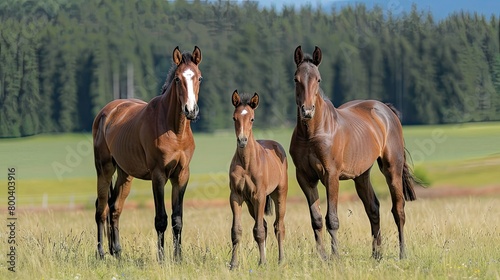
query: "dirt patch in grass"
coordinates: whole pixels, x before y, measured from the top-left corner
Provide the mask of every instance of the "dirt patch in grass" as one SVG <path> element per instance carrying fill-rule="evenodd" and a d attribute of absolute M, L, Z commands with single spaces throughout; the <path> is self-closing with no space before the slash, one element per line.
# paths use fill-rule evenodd
<path fill-rule="evenodd" d="M 415 191 L 418 199 L 429 199 L 474 196 L 483 196 L 500 195 L 500 185 L 495 185 L 491 186 L 488 186 L 476 188 L 469 188 L 448 186 L 432 187 L 417 187 Z M 230 207 L 228 199 L 185 199 L 184 204 L 184 208 Z M 68 205 L 50 205 L 46 208 L 40 207 L 24 207 L 17 210 L 24 212 L 37 211 L 57 211 L 80 210 L 85 209 L 85 205 L 73 205 L 72 207 L 68 207 Z M 126 209 L 149 208 L 154 209 L 154 203 L 152 199 L 144 203 L 139 204 L 135 201 L 126 201 L 124 208 Z M 348 201 L 355 201 L 359 199 L 357 194 L 339 194 L 339 201 L 340 203 Z M 307 204 L 305 197 L 299 196 L 292 196 L 287 199 L 287 203 Z M 171 209 L 170 201 L 166 201 L 166 205 L 167 209 Z"/>

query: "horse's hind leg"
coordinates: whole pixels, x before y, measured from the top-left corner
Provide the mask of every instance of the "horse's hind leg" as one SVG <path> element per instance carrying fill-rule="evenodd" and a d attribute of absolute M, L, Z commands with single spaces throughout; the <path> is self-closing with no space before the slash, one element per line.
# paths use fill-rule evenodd
<path fill-rule="evenodd" d="M 363 203 L 366 212 L 370 222 L 371 228 L 371 233 L 373 238 L 372 247 L 372 257 L 376 259 L 381 259 L 382 255 L 381 252 L 381 242 L 380 223 L 380 219 L 379 208 L 380 204 L 374 192 L 372 185 L 370 181 L 370 169 L 365 172 L 365 173 L 358 177 L 354 179 L 356 190 L 359 196 Z"/>
<path fill-rule="evenodd" d="M 393 161 L 389 161 L 389 156 L 381 159 L 379 157 L 378 162 L 379 166 L 386 179 L 390 192 L 392 203 L 392 212 L 395 222 L 397 226 L 399 235 L 400 251 L 400 260 L 406 257 L 404 236 L 405 214 L 404 208 L 405 204 L 403 189 L 402 179 L 402 175 L 404 163 L 404 157 L 398 158 L 400 157 L 394 157 Z"/>
<path fill-rule="evenodd" d="M 283 241 L 285 237 L 285 225 L 284 220 L 286 209 L 286 199 L 288 188 L 287 182 L 283 185 L 278 186 L 276 190 L 272 193 L 271 197 L 273 198 L 275 206 L 276 218 L 274 225 L 274 232 L 276 236 L 278 243 L 279 254 L 278 258 L 278 262 L 281 263 L 284 258 L 283 245 Z"/>
<path fill-rule="evenodd" d="M 119 219 L 122 212 L 124 203 L 126 199 L 130 192 L 131 184 L 133 177 L 126 174 L 119 166 L 117 169 L 117 174 L 118 174 L 115 186 L 113 190 L 112 200 L 112 204 L 110 206 L 111 219 L 110 224 L 111 235 L 110 246 L 110 253 L 113 255 L 119 256 L 121 252 L 121 247 L 119 239 Z"/>
<path fill-rule="evenodd" d="M 95 218 L 97 226 L 97 242 L 98 240 L 97 248 L 100 258 L 104 258 L 105 253 L 103 247 L 103 234 L 105 226 L 105 223 L 109 209 L 108 204 L 109 195 L 112 183 L 112 177 L 115 170 L 115 166 L 112 161 L 110 156 L 108 160 L 102 160 L 96 157 L 95 163 L 97 174 L 97 194 L 96 207 Z"/>

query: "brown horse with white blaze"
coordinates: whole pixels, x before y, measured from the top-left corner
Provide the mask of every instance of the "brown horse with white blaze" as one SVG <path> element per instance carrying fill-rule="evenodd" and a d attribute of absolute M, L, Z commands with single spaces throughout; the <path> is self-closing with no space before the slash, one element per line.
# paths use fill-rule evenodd
<path fill-rule="evenodd" d="M 381 241 L 379 203 L 370 181 L 370 172 L 372 165 L 376 161 L 388 184 L 392 201 L 392 212 L 399 234 L 399 257 L 404 258 L 406 254 L 403 230 L 405 222 L 405 200 L 416 200 L 413 186 L 416 182 L 407 165 L 401 124 L 394 108 L 390 105 L 372 100 L 358 100 L 349 102 L 337 108 L 323 96 L 320 86 L 321 76 L 318 68 L 322 59 L 322 51 L 316 46 L 312 56 L 304 55 L 300 46 L 295 49 L 294 59 L 297 69 L 294 76 L 297 111 L 297 123 L 291 139 L 290 153 L 296 168 L 296 175 L 298 182 L 308 201 L 311 220 L 316 242 L 316 246 L 322 258 L 326 260 L 326 253 L 323 246 L 322 233 L 323 225 L 317 186 L 319 180 L 326 187 L 327 201 L 326 226 L 331 238 L 332 255 L 338 255 L 338 243 L 336 234 L 339 228 L 337 210 L 339 186 L 339 180 L 354 179 L 356 191 L 363 203 L 371 225 L 372 243 L 372 256 L 377 259 L 381 258 Z"/>
<path fill-rule="evenodd" d="M 231 234 L 232 240 L 232 258 L 230 263 L 231 269 L 237 266 L 238 249 L 242 234 L 241 217 L 242 203 L 246 203 L 250 214 L 255 221 L 253 232 L 254 238 L 258 245 L 260 254 L 259 264 L 266 263 L 265 244 L 267 233 L 267 224 L 264 218 L 264 214 L 272 214 L 271 199 L 275 202 L 276 218 L 274 225 L 274 230 L 278 243 L 279 254 L 278 259 L 280 263 L 283 259 L 283 240 L 285 236 L 284 218 L 286 209 L 286 198 L 288 190 L 287 163 L 285 149 L 278 143 L 271 140 L 254 140 L 252 129 L 254 118 L 254 111 L 259 103 L 259 97 L 256 92 L 253 96 L 244 94 L 240 95 L 236 90 L 232 95 L 232 103 L 235 108 L 233 116 L 237 141 L 237 148 L 231 163 L 229 174 L 230 184 L 230 204 L 233 215 Z"/>
<path fill-rule="evenodd" d="M 181 53 L 177 46 L 173 52 L 173 64 L 162 90 L 162 95 L 154 97 L 149 103 L 135 99 L 121 99 L 110 102 L 97 114 L 93 124 L 93 134 L 95 165 L 97 173 L 97 196 L 95 218 L 97 225 L 98 254 L 102 259 L 105 254 L 103 247 L 103 233 L 105 221 L 109 223 L 108 234 L 109 248 L 110 254 L 119 256 L 121 249 L 119 238 L 119 219 L 123 209 L 124 202 L 130 191 L 132 179 L 136 178 L 152 181 L 155 209 L 155 226 L 158 237 L 158 256 L 161 261 L 164 257 L 164 234 L 168 223 L 164 200 L 164 186 L 170 178 L 172 186 L 172 222 L 175 260 L 181 260 L 181 240 L 183 209 L 183 199 L 189 178 L 189 164 L 195 149 L 195 145 L 189 121 L 197 119 L 199 109 L 197 104 L 199 88 L 202 77 L 198 66 L 202 58 L 200 49 L 195 47 L 193 53 Z M 117 178 L 113 188 L 112 177 L 116 170 Z"/>

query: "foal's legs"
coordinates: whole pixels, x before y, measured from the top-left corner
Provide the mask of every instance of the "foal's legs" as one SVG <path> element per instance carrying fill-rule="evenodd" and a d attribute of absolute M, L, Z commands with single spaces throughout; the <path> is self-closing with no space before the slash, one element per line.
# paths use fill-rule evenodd
<path fill-rule="evenodd" d="M 158 257 L 159 261 L 164 261 L 164 233 L 166 230 L 168 223 L 164 200 L 164 187 L 166 183 L 166 178 L 163 172 L 158 172 L 153 174 L 152 181 L 152 185 L 155 207 L 155 228 L 157 232 L 158 238 Z"/>
<path fill-rule="evenodd" d="M 117 178 L 115 186 L 113 190 L 112 200 L 113 204 L 110 207 L 111 218 L 110 225 L 110 254 L 119 256 L 121 251 L 121 247 L 119 239 L 119 220 L 123 207 L 125 200 L 130 193 L 131 183 L 133 177 L 127 174 L 119 167 L 117 167 Z"/>
<path fill-rule="evenodd" d="M 95 163 L 97 174 L 97 194 L 96 207 L 95 218 L 97 226 L 97 242 L 98 240 L 97 248 L 100 258 L 104 258 L 105 253 L 103 247 L 103 233 L 108 212 L 109 211 L 108 202 L 110 190 L 112 183 L 112 176 L 115 171 L 115 167 L 110 155 L 107 160 L 96 158 Z M 99 155 L 99 151 L 96 151 L 95 155 Z"/>
<path fill-rule="evenodd" d="M 380 221 L 379 206 L 380 204 L 375 194 L 372 186 L 370 180 L 370 169 L 358 177 L 354 179 L 356 190 L 359 196 L 363 203 L 366 212 L 370 222 L 371 227 L 371 231 L 373 239 L 372 246 L 372 257 L 376 259 L 381 259 L 381 247 Z"/>
<path fill-rule="evenodd" d="M 253 230 L 254 239 L 257 243 L 259 248 L 260 256 L 259 265 L 265 264 L 266 260 L 265 243 L 267 235 L 267 224 L 264 218 L 265 207 L 266 201 L 266 197 L 254 199 L 252 203 L 254 205 L 247 204 L 250 212 L 255 220 L 255 224 Z"/>
<path fill-rule="evenodd" d="M 274 223 L 274 232 L 276 236 L 278 243 L 279 254 L 278 261 L 280 264 L 284 258 L 283 245 L 283 241 L 285 237 L 285 231 L 284 218 L 286 210 L 286 199 L 288 187 L 287 183 L 283 185 L 278 186 L 276 190 L 271 195 L 275 205 L 276 219 Z"/>
<path fill-rule="evenodd" d="M 243 202 L 241 197 L 233 192 L 231 192 L 230 197 L 230 204 L 233 215 L 232 228 L 231 227 L 232 250 L 232 256 L 230 264 L 230 269 L 234 269 L 238 264 L 238 259 L 239 242 L 241 241 L 242 231 L 241 218 L 242 202 Z"/>
<path fill-rule="evenodd" d="M 318 180 L 311 180 L 305 175 L 300 172 L 300 170 L 296 170 L 296 177 L 301 188 L 308 202 L 312 226 L 316 242 L 316 246 L 319 253 L 322 259 L 326 260 L 326 253 L 323 245 L 322 232 L 323 227 L 322 216 L 320 210 L 319 203 L 319 196 L 317 188 Z"/>
<path fill-rule="evenodd" d="M 390 191 L 392 203 L 393 204 L 392 209 L 393 216 L 398 229 L 399 236 L 400 250 L 400 259 L 406 258 L 404 235 L 405 213 L 404 209 L 405 203 L 403 191 L 402 179 L 402 175 L 404 163 L 404 158 L 399 159 L 396 155 L 392 160 L 388 157 L 383 158 L 378 160 L 379 166 L 386 179 Z"/>

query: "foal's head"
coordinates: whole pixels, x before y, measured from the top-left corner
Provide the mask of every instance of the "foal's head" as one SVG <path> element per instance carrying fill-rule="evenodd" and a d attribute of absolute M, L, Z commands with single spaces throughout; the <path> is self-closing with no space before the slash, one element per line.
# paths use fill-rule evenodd
<path fill-rule="evenodd" d="M 300 45 L 295 49 L 294 59 L 297 67 L 294 78 L 295 83 L 296 101 L 300 114 L 300 117 L 305 120 L 311 119 L 314 116 L 316 99 L 321 97 L 319 84 L 321 81 L 321 76 L 317 67 L 321 64 L 322 54 L 321 49 L 316 46 L 312 56 L 304 55 Z"/>
<path fill-rule="evenodd" d="M 245 94 L 241 95 L 235 90 L 232 95 L 232 103 L 235 108 L 235 110 L 233 114 L 233 118 L 235 127 L 235 131 L 237 139 L 237 143 L 239 148 L 245 148 L 252 133 L 252 127 L 254 120 L 254 111 L 258 106 L 259 100 L 259 96 L 255 92 L 253 96 Z"/>
<path fill-rule="evenodd" d="M 177 66 L 174 74 L 172 87 L 175 87 L 180 105 L 181 105 L 181 112 L 190 120 L 194 120 L 198 117 L 199 108 L 197 104 L 199 88 L 202 80 L 201 72 L 198 67 L 198 66 L 202 59 L 201 51 L 196 45 L 192 54 L 186 53 L 182 54 L 177 46 L 173 52 L 173 61 Z"/>

